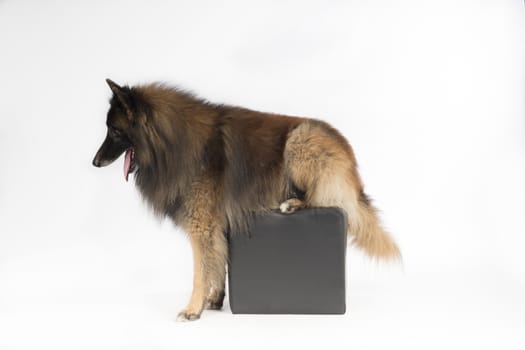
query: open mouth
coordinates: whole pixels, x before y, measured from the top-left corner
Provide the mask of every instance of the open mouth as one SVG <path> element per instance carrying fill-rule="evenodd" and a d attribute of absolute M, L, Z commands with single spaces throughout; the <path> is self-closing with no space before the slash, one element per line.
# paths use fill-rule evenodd
<path fill-rule="evenodd" d="M 134 172 L 136 169 L 135 157 L 135 153 L 133 148 L 128 148 L 126 151 L 125 155 L 124 164 L 124 176 L 126 181 L 128 181 L 129 174 Z"/>

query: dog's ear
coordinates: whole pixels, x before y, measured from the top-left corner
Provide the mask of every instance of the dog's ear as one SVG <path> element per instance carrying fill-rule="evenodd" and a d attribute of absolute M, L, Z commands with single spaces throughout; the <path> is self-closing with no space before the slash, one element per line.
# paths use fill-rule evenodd
<path fill-rule="evenodd" d="M 111 90 L 123 107 L 130 118 L 132 116 L 131 109 L 131 99 L 132 97 L 128 88 L 123 88 L 110 79 L 106 79 L 106 81 Z"/>

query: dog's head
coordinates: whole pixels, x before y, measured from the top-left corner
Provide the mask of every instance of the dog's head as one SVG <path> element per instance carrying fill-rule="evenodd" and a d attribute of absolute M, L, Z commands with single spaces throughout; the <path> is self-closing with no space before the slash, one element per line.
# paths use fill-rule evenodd
<path fill-rule="evenodd" d="M 138 165 L 135 155 L 135 148 L 138 142 L 138 124 L 146 118 L 145 113 L 138 102 L 133 89 L 126 86 L 122 87 L 109 79 L 105 79 L 113 93 L 111 100 L 106 122 L 107 128 L 107 133 L 106 137 L 93 160 L 93 165 L 97 167 L 103 167 L 112 163 L 125 152 L 124 171 L 124 175 L 127 182 L 129 174 L 134 172 L 137 169 Z"/>

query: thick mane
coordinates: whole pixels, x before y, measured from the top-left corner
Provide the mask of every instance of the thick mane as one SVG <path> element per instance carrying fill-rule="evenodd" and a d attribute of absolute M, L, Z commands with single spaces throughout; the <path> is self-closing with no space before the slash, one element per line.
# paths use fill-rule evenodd
<path fill-rule="evenodd" d="M 202 160 L 206 141 L 212 133 L 215 108 L 187 92 L 160 84 L 152 84 L 132 88 L 135 97 L 140 103 L 145 105 L 148 112 L 140 126 L 136 150 L 139 167 L 136 176 L 136 183 L 141 193 L 157 215 L 162 216 L 168 215 L 176 219 L 183 199 L 193 180 L 198 174 L 203 165 Z"/>
<path fill-rule="evenodd" d="M 242 108 L 210 103 L 182 90 L 160 84 L 154 84 L 132 88 L 137 100 L 146 105 L 147 115 L 142 126 L 141 136 L 136 149 L 139 166 L 136 176 L 136 183 L 143 196 L 152 207 L 156 214 L 162 216 L 167 215 L 178 221 L 180 215 L 184 215 L 184 203 L 194 182 L 204 178 L 210 178 L 214 181 L 217 200 L 215 204 L 232 232 L 246 230 L 252 214 L 275 206 L 284 198 L 291 187 L 286 180 L 283 161 L 283 152 L 288 132 L 299 123 L 302 119 L 261 113 Z"/>

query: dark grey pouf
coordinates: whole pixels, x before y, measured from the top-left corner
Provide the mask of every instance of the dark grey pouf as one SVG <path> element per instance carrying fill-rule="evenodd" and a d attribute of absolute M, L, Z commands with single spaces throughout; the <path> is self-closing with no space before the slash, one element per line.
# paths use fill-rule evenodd
<path fill-rule="evenodd" d="M 345 261 L 347 222 L 344 210 L 337 208 L 307 208 L 292 214 L 283 214 L 275 212 L 256 218 L 250 235 L 237 234 L 229 237 L 229 255 L 230 259 L 228 275 L 230 307 L 233 313 L 264 314 L 345 314 Z"/>

